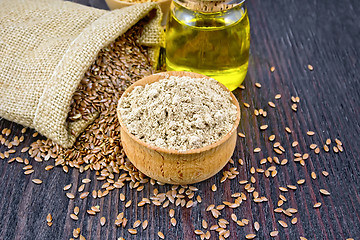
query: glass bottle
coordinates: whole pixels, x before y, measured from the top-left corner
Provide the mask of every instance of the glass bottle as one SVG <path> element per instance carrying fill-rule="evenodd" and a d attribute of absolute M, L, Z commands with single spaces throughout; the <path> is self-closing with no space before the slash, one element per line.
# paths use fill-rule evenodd
<path fill-rule="evenodd" d="M 232 91 L 238 87 L 243 81 L 246 75 L 248 67 L 250 40 L 250 26 L 246 8 L 244 4 L 244 0 L 223 1 L 203 0 L 173 0 L 166 29 L 166 65 L 168 70 L 197 72 L 211 77 L 219 81 Z"/>

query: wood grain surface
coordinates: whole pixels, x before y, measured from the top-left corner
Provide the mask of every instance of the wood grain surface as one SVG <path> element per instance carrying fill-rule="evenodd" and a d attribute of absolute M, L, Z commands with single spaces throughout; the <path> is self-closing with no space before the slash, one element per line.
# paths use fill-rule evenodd
<path fill-rule="evenodd" d="M 23 165 L 15 162 L 8 164 L 6 160 L 0 160 L 0 239 L 70 239 L 74 228 L 81 228 L 82 235 L 88 239 L 159 239 L 157 234 L 160 230 L 167 239 L 201 239 L 193 233 L 195 229 L 202 229 L 201 222 L 204 218 L 210 226 L 218 222 L 204 209 L 211 204 L 219 205 L 224 201 L 233 201 L 232 193 L 244 191 L 244 186 L 239 184 L 239 180 L 249 180 L 251 167 L 266 169 L 258 162 L 266 156 L 286 158 L 290 161 L 284 166 L 277 166 L 278 174 L 273 178 L 266 178 L 264 174 L 256 173 L 254 186 L 261 196 L 267 196 L 268 202 L 255 203 L 250 194 L 246 193 L 247 199 L 237 209 L 223 208 L 220 218 L 229 220 L 230 239 L 245 239 L 246 234 L 255 233 L 259 239 L 300 239 L 300 235 L 309 239 L 360 239 L 360 153 L 359 149 L 360 91 L 359 81 L 360 69 L 360 25 L 360 2 L 355 0 L 333 1 L 292 1 L 278 0 L 268 1 L 252 0 L 247 2 L 251 27 L 251 54 L 248 73 L 244 83 L 246 89 L 233 91 L 241 104 L 242 116 L 238 131 L 246 134 L 245 138 L 238 138 L 233 158 L 240 174 L 234 179 L 220 183 L 222 172 L 203 182 L 194 185 L 199 189 L 198 193 L 202 198 L 202 203 L 192 208 L 183 208 L 170 205 L 167 209 L 150 204 L 140 208 L 133 204 L 145 197 L 149 197 L 156 186 L 162 193 L 170 189 L 169 185 L 159 186 L 145 185 L 144 191 L 136 192 L 127 186 L 113 191 L 106 197 L 99 199 L 92 198 L 69 200 L 62 188 L 69 183 L 73 184 L 71 192 L 75 192 L 84 178 L 92 178 L 92 182 L 86 185 L 86 190 L 99 189 L 102 184 L 92 172 L 80 173 L 72 168 L 67 174 L 59 167 L 45 172 L 44 167 L 53 162 L 37 163 L 26 154 L 17 153 L 13 155 L 29 158 L 36 171 L 30 175 L 23 175 Z M 322 148 L 320 154 L 315 154 L 308 146 L 313 143 L 323 146 L 327 138 L 340 138 L 345 149 L 342 153 L 324 152 Z M 292 225 L 289 217 L 274 212 L 281 193 L 288 199 L 282 207 L 299 209 L 295 215 L 298 219 L 297 224 Z M 137 219 L 150 221 L 147 230 L 138 228 L 138 235 L 130 235 L 127 231 Z M 0 120 L 0 129 L 7 128 L 13 129 L 10 138 L 16 135 L 20 136 L 21 126 L 4 119 Z M 273 150 L 272 143 L 267 140 L 272 133 L 287 151 L 279 156 Z M 117 227 L 113 224 L 117 214 L 122 211 L 129 220 L 127 228 Z M 106 9 L 106 5 L 103 0 L 79 0 L 75 2 Z M 311 154 L 303 166 L 293 161 L 295 152 Z M 248 219 L 250 223 L 242 228 L 230 219 L 233 212 L 240 219 Z M 30 130 L 25 135 L 25 140 L 17 149 L 28 146 L 34 139 Z M 119 198 L 121 192 L 134 202 L 131 207 L 126 208 Z M 95 205 L 99 205 L 102 211 L 95 216 L 89 216 L 85 211 Z M 297 113 L 291 110 L 291 96 L 300 96 Z M 75 206 L 80 207 L 79 220 L 74 222 L 69 216 Z M 263 108 L 269 115 L 265 118 L 253 115 L 254 108 Z M 170 225 L 169 208 L 175 209 L 176 227 Z M 279 186 L 285 187 L 289 184 L 296 185 L 298 189 L 280 193 Z M 48 227 L 45 220 L 49 212 L 53 217 L 53 225 Z M 331 196 L 324 196 L 318 192 L 323 188 L 330 192 Z M 34 178 L 42 178 L 43 184 L 37 185 L 32 182 Z M 284 220 L 289 226 L 285 229 L 279 225 L 278 220 Z M 108 222 L 102 228 L 99 221 L 103 215 Z M 273 238 L 268 234 L 277 229 L 280 235 Z M 259 125 L 269 124 L 268 130 L 260 131 Z M 211 230 L 211 239 L 218 239 L 218 233 Z M 256 232 L 252 224 L 259 221 L 260 229 Z M 302 186 L 297 185 L 296 181 L 302 178 L 306 180 Z M 317 210 L 312 207 L 318 201 L 323 205 Z M 296 140 L 300 145 L 292 149 L 291 143 Z M 315 136 L 305 135 L 308 130 L 315 131 Z M 257 154 L 252 151 L 258 146 L 263 150 Z M 267 101 L 273 101 L 277 107 L 271 108 Z M 311 179 L 311 172 L 316 172 L 317 180 Z M 330 173 L 326 178 L 320 173 L 324 170 Z M 243 108 L 243 102 L 250 103 L 250 108 Z M 210 191 L 213 184 L 217 186 L 217 192 Z M 236 161 L 240 158 L 244 160 L 243 167 Z M 275 101 L 274 96 L 279 93 L 283 96 Z M 255 82 L 261 83 L 262 88 L 255 88 Z M 285 127 L 290 127 L 292 134 L 285 132 Z M 1 144 L 0 153 L 8 149 Z M 314 67 L 313 72 L 308 69 L 308 63 Z M 272 65 L 276 68 L 274 72 L 269 71 Z M 223 170 L 227 170 L 233 165 L 229 164 Z"/>

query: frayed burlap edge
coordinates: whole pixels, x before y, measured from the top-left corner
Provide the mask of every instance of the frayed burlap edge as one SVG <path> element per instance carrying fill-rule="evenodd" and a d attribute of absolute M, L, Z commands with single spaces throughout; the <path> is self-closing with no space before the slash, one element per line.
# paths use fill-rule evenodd
<path fill-rule="evenodd" d="M 160 26 L 161 18 L 161 11 L 157 4 L 153 3 L 145 3 L 118 10 L 109 12 L 98 19 L 86 28 L 83 31 L 72 43 L 60 62 L 55 69 L 49 81 L 50 84 L 46 87 L 37 107 L 33 124 L 36 130 L 64 147 L 71 147 L 74 143 L 78 135 L 95 119 L 96 114 L 88 121 L 80 121 L 71 124 L 67 124 L 66 120 L 69 110 L 72 96 L 85 72 L 95 59 L 101 49 L 106 46 L 128 30 L 132 26 L 148 14 L 151 10 L 156 9 L 157 13 L 155 18 L 151 19 L 149 23 L 145 28 L 139 43 L 152 47 L 157 48 L 162 41 L 163 33 Z M 129 18 L 124 16 L 134 12 L 135 15 L 129 23 Z M 152 49 L 152 56 L 156 56 L 156 49 Z M 76 79 L 76 81 L 69 81 L 69 79 Z M 72 131 L 76 135 L 71 135 Z"/>

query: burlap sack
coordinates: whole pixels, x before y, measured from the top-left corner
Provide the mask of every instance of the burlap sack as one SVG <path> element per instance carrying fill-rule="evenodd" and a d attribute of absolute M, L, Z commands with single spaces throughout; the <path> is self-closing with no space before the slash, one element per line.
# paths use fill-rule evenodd
<path fill-rule="evenodd" d="M 74 3 L 55 0 L 0 0 L 0 116 L 7 119 L 32 128 L 64 147 L 71 147 L 77 137 L 93 119 L 87 122 L 82 120 L 75 123 L 67 124 L 66 120 L 69 110 L 72 96 L 85 72 L 95 59 L 99 51 L 129 29 L 133 25 L 152 11 L 157 12 L 145 27 L 140 40 L 140 44 L 158 48 L 163 36 L 163 32 L 160 26 L 161 18 L 161 12 L 155 3 L 147 3 L 112 11 L 99 10 Z M 73 129 L 75 135 L 70 134 Z"/>

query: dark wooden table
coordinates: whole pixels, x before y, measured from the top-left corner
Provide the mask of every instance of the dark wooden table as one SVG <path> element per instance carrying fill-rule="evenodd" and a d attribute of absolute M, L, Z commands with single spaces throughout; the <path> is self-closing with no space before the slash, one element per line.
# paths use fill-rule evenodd
<path fill-rule="evenodd" d="M 127 239 L 158 239 L 158 231 L 164 232 L 166 239 L 201 239 L 193 233 L 195 229 L 201 229 L 201 220 L 206 219 L 210 226 L 217 222 L 205 208 L 209 205 L 231 200 L 231 193 L 245 191 L 238 181 L 251 178 L 250 167 L 266 169 L 258 163 L 263 157 L 275 156 L 272 145 L 267 139 L 270 134 L 275 134 L 277 139 L 287 150 L 279 159 L 287 158 L 290 162 L 284 166 L 277 166 L 278 175 L 274 178 L 267 178 L 260 174 L 255 174 L 256 181 L 255 186 L 260 195 L 268 197 L 268 202 L 256 203 L 249 196 L 237 209 L 224 208 L 221 217 L 229 221 L 230 239 L 245 239 L 245 235 L 254 232 L 253 223 L 258 220 L 260 226 L 256 239 L 272 239 L 269 233 L 277 228 L 279 235 L 275 239 L 298 239 L 302 236 L 308 239 L 360 239 L 360 125 L 360 77 L 360 2 L 355 0 L 333 1 L 291 1 L 279 0 L 267 1 L 253 0 L 247 2 L 251 26 L 251 56 L 248 74 L 244 83 L 247 89 L 234 91 L 242 107 L 242 118 L 238 131 L 246 134 L 245 138 L 239 137 L 233 158 L 240 174 L 235 179 L 220 183 L 222 172 L 202 183 L 195 184 L 203 201 L 195 207 L 187 209 L 173 206 L 178 224 L 175 228 L 170 225 L 169 209 L 150 205 L 141 208 L 135 206 L 125 209 L 124 203 L 119 201 L 119 192 L 126 192 L 127 198 L 138 202 L 142 197 L 149 196 L 153 188 L 149 184 L 140 194 L 130 190 L 128 186 L 120 190 L 115 190 L 105 198 L 69 201 L 62 188 L 71 181 L 78 188 L 81 179 L 87 177 L 94 179 L 94 173 L 87 172 L 82 174 L 72 168 L 67 175 L 59 168 L 55 168 L 49 173 L 44 170 L 45 165 L 31 160 L 36 172 L 29 176 L 23 174 L 22 164 L 0 160 L 0 239 L 70 239 L 73 228 L 80 227 L 86 239 L 116 239 L 121 236 Z M 297 189 L 282 193 L 288 200 L 282 207 L 299 209 L 295 215 L 298 219 L 297 224 L 292 225 L 289 218 L 273 211 L 279 199 L 279 186 L 296 185 Z M 327 138 L 340 138 L 344 149 L 343 153 L 325 152 L 322 147 Z M 149 220 L 149 227 L 145 230 L 139 230 L 135 237 L 126 232 L 136 219 Z M 119 211 L 124 211 L 129 222 L 125 229 L 116 227 L 113 222 Z M 7 128 L 13 129 L 10 137 L 20 133 L 22 127 L 2 119 L 0 123 L 0 129 Z M 293 161 L 295 152 L 310 153 L 304 167 Z M 242 228 L 230 219 L 232 213 L 249 220 L 249 225 Z M 81 3 L 100 8 L 107 8 L 102 0 L 75 0 Z M 102 212 L 96 216 L 89 216 L 85 210 L 98 203 Z M 300 96 L 297 113 L 291 110 L 291 96 Z M 268 112 L 267 118 L 257 117 L 253 114 L 254 108 L 262 108 Z M 79 221 L 74 221 L 69 216 L 75 206 L 80 206 Z M 30 144 L 33 139 L 29 130 L 19 149 Z M 308 146 L 313 143 L 320 145 L 321 151 L 317 156 Z M 46 217 L 49 212 L 54 218 L 52 227 L 46 226 Z M 41 186 L 32 183 L 32 178 L 41 178 L 44 182 Z M 101 228 L 99 220 L 102 215 L 108 220 L 105 226 Z M 323 188 L 330 192 L 331 196 L 324 196 L 318 192 Z M 289 228 L 282 228 L 277 220 L 287 221 Z M 266 131 L 260 131 L 259 126 L 265 124 L 270 126 Z M 306 179 L 305 183 L 300 186 L 295 183 L 300 178 Z M 215 194 L 210 189 L 214 183 L 219 187 Z M 294 149 L 290 145 L 295 139 L 300 145 Z M 268 107 L 268 100 L 276 103 L 276 108 Z M 306 135 L 307 130 L 315 131 L 315 135 L 311 137 Z M 323 205 L 316 210 L 312 207 L 318 201 Z M 90 187 L 100 186 L 100 182 L 92 181 Z M 252 152 L 255 146 L 263 150 L 259 153 Z M 327 178 L 321 174 L 323 169 L 330 173 Z M 159 190 L 166 191 L 170 186 L 159 186 Z M 255 81 L 262 84 L 260 90 L 254 86 Z M 311 172 L 316 172 L 317 180 L 311 179 Z M 274 96 L 280 92 L 282 99 L 275 100 Z M 250 103 L 250 108 L 243 108 L 243 102 Z M 236 161 L 240 158 L 244 160 L 244 167 Z M 212 239 L 217 239 L 217 234 L 211 230 Z M 291 134 L 285 132 L 285 126 L 292 130 Z M 0 146 L 0 152 L 6 151 L 6 146 Z M 308 69 L 308 63 L 314 67 L 313 72 Z M 271 66 L 277 69 L 273 72 L 269 71 Z M 225 171 L 232 166 L 226 165 Z M 18 153 L 23 157 L 29 156 Z"/>

